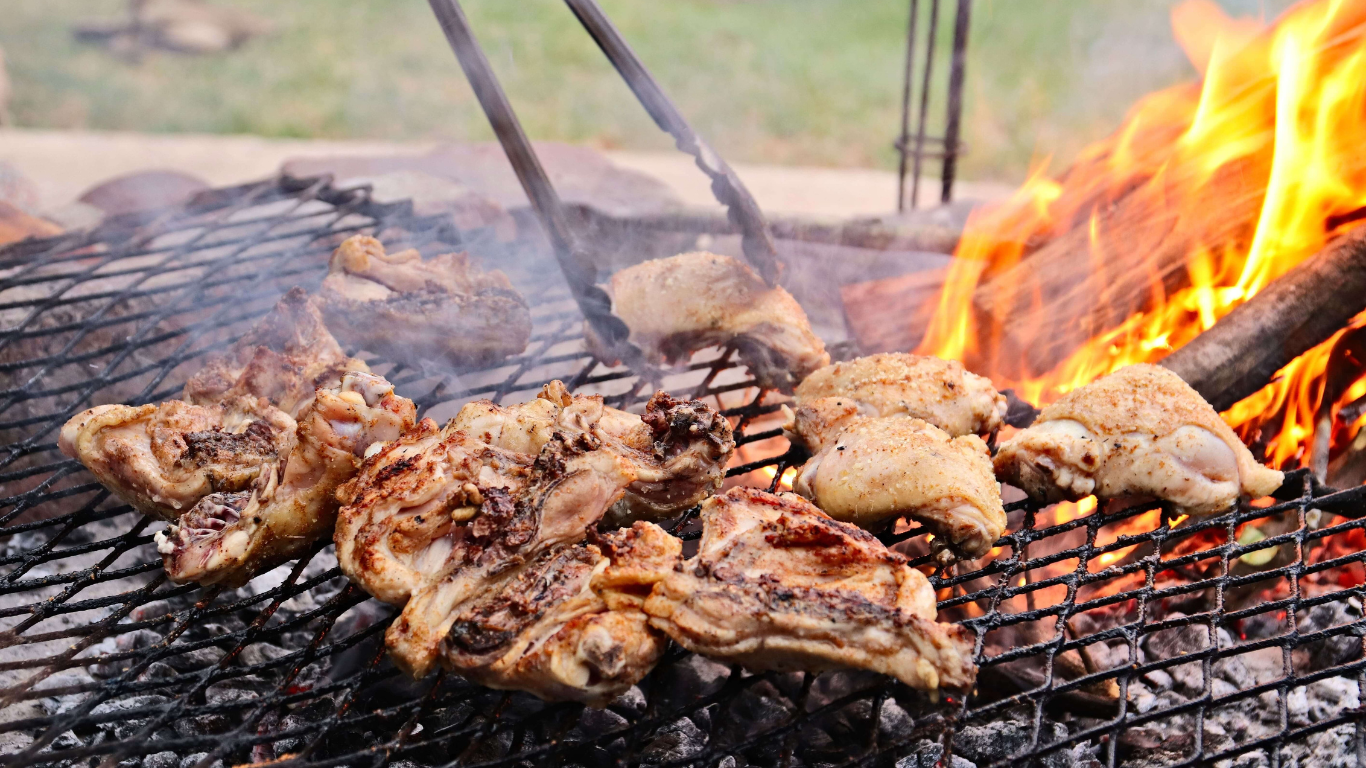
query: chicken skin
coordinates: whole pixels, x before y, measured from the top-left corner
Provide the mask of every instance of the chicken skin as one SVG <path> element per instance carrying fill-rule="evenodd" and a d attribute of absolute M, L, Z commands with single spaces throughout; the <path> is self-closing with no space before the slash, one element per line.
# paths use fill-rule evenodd
<path fill-rule="evenodd" d="M 733 258 L 699 251 L 645 262 L 614 273 L 607 289 L 612 299 L 612 312 L 630 327 L 629 341 L 639 347 L 649 361 L 673 363 L 685 359 L 693 352 L 707 347 L 734 344 L 760 386 L 790 392 L 798 382 L 830 361 L 823 343 L 812 331 L 804 310 L 783 287 L 770 288 L 747 266 Z M 614 355 L 587 327 L 590 350 L 601 359 L 610 360 Z"/>
<path fill-rule="evenodd" d="M 316 299 L 328 326 L 346 343 L 367 349 L 383 350 L 388 358 L 417 367 L 429 360 L 441 360 L 451 365 L 487 364 L 524 351 L 530 337 L 531 319 L 527 303 L 500 271 L 483 272 L 476 267 L 465 253 L 449 253 L 423 261 L 417 251 L 411 249 L 391 254 L 373 237 L 358 235 L 346 239 L 333 253 L 328 274 Z"/>
<path fill-rule="evenodd" d="M 633 528 L 612 531 L 591 543 L 573 545 L 545 552 L 520 567 L 503 573 L 479 596 L 462 606 L 441 646 L 443 666 L 488 687 L 528 691 L 546 700 L 573 700 L 602 707 L 644 677 L 659 660 L 667 646 L 667 636 L 651 626 L 642 608 L 651 587 L 673 570 L 680 560 L 681 542 L 653 524 L 638 521 Z"/>
<path fill-rule="evenodd" d="M 1071 392 L 1044 408 L 1035 423 L 1002 445 L 994 461 L 998 478 L 1024 490 L 1033 499 L 1044 502 L 1081 499 L 1093 494 L 1100 500 L 1131 497 L 1169 501 L 1180 514 L 1207 514 L 1227 509 L 1236 503 L 1240 495 L 1256 498 L 1271 494 L 1283 483 L 1283 473 L 1261 466 L 1214 409 L 1174 373 L 1157 366 L 1142 364 L 1125 368 Z"/>
<path fill-rule="evenodd" d="M 805 378 L 795 390 L 796 413 L 791 430 L 814 453 L 836 436 L 848 420 L 859 416 L 870 417 L 907 416 L 924 420 L 954 437 L 973 434 L 985 437 L 999 428 L 1007 410 L 1006 398 L 997 392 L 988 379 L 966 371 L 960 362 L 903 353 L 887 353 L 872 355 L 823 367 Z"/>
<path fill-rule="evenodd" d="M 698 554 L 658 582 L 643 607 L 652 624 L 688 650 L 741 664 L 753 670 L 821 670 L 847 668 L 877 671 L 924 690 L 970 688 L 975 677 L 972 635 L 964 627 L 936 623 L 934 594 L 926 578 L 865 531 L 834 520 L 803 499 L 790 494 L 779 496 L 740 486 L 703 503 L 703 533 Z"/>
<path fill-rule="evenodd" d="M 415 403 L 394 393 L 392 385 L 381 377 L 361 372 L 347 372 L 337 387 L 318 390 L 299 420 L 297 443 L 287 457 L 264 466 L 250 491 L 209 494 L 172 525 L 155 536 L 169 578 L 178 583 L 243 585 L 257 574 L 301 554 L 310 545 L 333 530 L 339 505 L 335 497 L 337 488 L 356 474 L 364 452 L 376 443 L 393 441 L 415 424 Z"/>
<path fill-rule="evenodd" d="M 296 418 L 319 387 L 336 387 L 345 371 L 369 371 L 364 362 L 346 356 L 303 290 L 296 287 L 283 296 L 273 310 L 236 342 L 227 354 L 212 359 L 186 383 L 182 397 L 187 402 L 198 405 L 211 405 L 241 394 L 263 398 Z"/>
<path fill-rule="evenodd" d="M 230 493 L 245 490 L 256 481 L 263 467 L 289 454 L 294 444 L 296 422 L 287 414 L 256 397 L 238 396 L 225 403 L 200 406 L 178 401 L 138 406 L 101 405 L 74 416 L 60 430 L 59 447 L 63 454 L 81 462 L 107 488 L 142 513 L 172 521 L 212 492 Z"/>
<path fill-rule="evenodd" d="M 637 476 L 609 516 L 615 522 L 665 519 L 690 508 L 720 488 L 735 445 L 732 430 L 727 420 L 703 402 L 677 399 L 660 390 L 649 400 L 644 417 L 606 406 L 601 396 L 571 395 L 560 381 L 552 381 L 529 403 L 502 407 L 485 400 L 466 404 L 453 420 L 453 426 L 491 445 L 523 453 L 537 453 L 557 430 L 572 433 L 595 428 L 607 447 L 632 460 Z"/>
<path fill-rule="evenodd" d="M 934 548 L 944 559 L 953 554 L 976 558 L 986 553 L 1005 530 L 1006 518 L 986 443 L 974 435 L 954 437 L 917 418 L 858 418 L 853 419 L 798 470 L 793 486 L 795 492 L 807 498 L 835 519 L 850 522 L 875 531 L 904 516 L 922 523 L 935 534 Z"/>

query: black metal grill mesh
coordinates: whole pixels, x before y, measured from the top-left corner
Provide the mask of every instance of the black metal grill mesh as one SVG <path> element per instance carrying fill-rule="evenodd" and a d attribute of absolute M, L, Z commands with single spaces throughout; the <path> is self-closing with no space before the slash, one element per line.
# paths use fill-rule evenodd
<path fill-rule="evenodd" d="M 342 578 L 326 544 L 237 591 L 172 585 L 150 543 L 158 524 L 128 510 L 55 449 L 58 428 L 72 414 L 99 402 L 148 402 L 172 397 L 205 356 L 230 344 L 291 285 L 318 286 L 331 248 L 348 233 L 371 230 L 388 243 L 435 251 L 465 246 L 510 274 L 533 306 L 534 334 L 527 352 L 486 370 L 411 370 L 365 355 L 427 414 L 442 420 L 468 399 L 525 400 L 553 377 L 626 408 L 641 406 L 656 386 L 715 400 L 736 423 L 741 457 L 731 474 L 759 484 L 781 475 L 793 459 L 778 429 L 775 397 L 764 397 L 724 351 L 653 383 L 596 362 L 583 349 L 579 313 L 537 249 L 499 242 L 488 231 L 458 232 L 444 217 L 415 217 L 409 205 L 378 205 L 365 190 L 339 191 L 323 180 L 282 179 L 212 193 L 183 208 L 112 220 L 95 231 L 0 250 L 0 704 L 0 754 L 6 764 L 189 766 L 274 761 L 300 765 L 609 765 L 927 765 L 969 759 L 979 765 L 1304 764 L 1305 749 L 1323 757 L 1328 732 L 1339 757 L 1366 765 L 1361 702 L 1366 490 L 1327 493 L 1301 473 L 1291 474 L 1278 504 L 1195 521 L 1175 519 L 1156 505 L 1102 513 L 1009 503 L 1010 530 L 991 557 L 934 575 L 943 618 L 963 621 L 976 632 L 981 678 L 972 697 L 934 700 L 879 676 L 859 673 L 753 675 L 673 650 L 636 691 L 602 712 L 484 689 L 447 675 L 408 681 L 385 660 L 380 638 L 392 614 Z M 910 529 L 884 536 L 928 568 L 924 532 Z M 686 514 L 673 528 L 684 539 L 698 536 L 696 521 Z M 1255 542 L 1241 529 L 1251 520 L 1266 537 Z"/>

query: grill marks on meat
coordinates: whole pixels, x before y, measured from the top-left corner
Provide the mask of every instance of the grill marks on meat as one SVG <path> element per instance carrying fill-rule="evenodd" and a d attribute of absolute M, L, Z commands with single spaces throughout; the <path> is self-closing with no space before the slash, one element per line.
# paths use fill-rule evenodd
<path fill-rule="evenodd" d="M 1131 497 L 1160 499 L 1170 502 L 1179 514 L 1215 513 L 1233 506 L 1241 495 L 1257 498 L 1271 494 L 1283 483 L 1283 473 L 1262 466 L 1210 405 L 1174 373 L 1157 366 L 1142 364 L 1125 368 L 1071 392 L 1044 408 L 1033 424 L 1002 445 L 994 461 L 998 477 L 1021 488 L 1037 501 L 1079 500 L 1093 494 L 1102 500 Z"/>
<path fill-rule="evenodd" d="M 424 261 L 415 249 L 389 254 L 374 237 L 358 235 L 347 238 L 334 252 L 317 302 L 329 326 L 346 342 L 367 349 L 380 349 L 397 361 L 417 366 L 434 357 L 455 365 L 487 364 L 524 351 L 530 337 L 531 323 L 528 305 L 501 271 L 482 272 L 465 253 L 449 253 Z"/>
<path fill-rule="evenodd" d="M 140 512 L 171 521 L 212 492 L 230 493 L 245 490 L 257 480 L 263 468 L 293 450 L 296 421 L 260 398 L 239 395 L 222 404 L 202 406 L 176 401 L 144 406 L 100 405 L 75 416 L 62 427 L 58 446 L 66 456 L 79 460 L 104 485 Z"/>
<path fill-rule="evenodd" d="M 408 399 L 395 395 L 390 384 L 380 377 L 360 372 L 347 372 L 337 388 L 319 389 L 299 418 L 297 445 L 285 456 L 263 466 L 249 493 L 214 493 L 201 500 L 180 521 L 155 537 L 167 572 L 173 581 L 240 586 L 258 573 L 294 557 L 333 529 L 339 504 L 334 495 L 338 487 L 355 475 L 365 451 L 374 443 L 395 440 L 415 422 L 416 406 Z"/>
<path fill-rule="evenodd" d="M 866 669 L 888 674 L 911 686 L 927 690 L 970 687 L 975 675 L 972 638 L 966 628 L 936 623 L 934 594 L 924 576 L 866 532 L 834 520 L 796 495 L 775 496 L 752 488 L 735 488 L 702 504 L 703 533 L 698 554 L 660 581 L 642 607 L 654 625 L 690 651 L 741 663 L 753 670 L 820 670 L 834 668 Z"/>
<path fill-rule="evenodd" d="M 830 362 L 822 340 L 813 333 L 803 309 L 784 288 L 769 288 L 748 266 L 730 257 L 702 252 L 697 252 L 643 262 L 613 274 L 609 286 L 613 313 L 630 328 L 630 340 L 651 360 L 671 363 L 686 359 L 694 351 L 711 346 L 734 344 L 761 386 L 789 392 L 807 375 Z M 594 335 L 591 326 L 585 326 L 590 348 L 605 361 L 613 355 Z"/>

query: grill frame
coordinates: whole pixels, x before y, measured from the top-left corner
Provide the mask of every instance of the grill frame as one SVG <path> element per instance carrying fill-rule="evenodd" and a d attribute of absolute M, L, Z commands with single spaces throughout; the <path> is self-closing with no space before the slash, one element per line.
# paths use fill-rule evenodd
<path fill-rule="evenodd" d="M 996 559 L 971 572 L 933 574 L 945 615 L 964 614 L 984 600 L 987 610 L 961 619 L 976 635 L 978 661 L 987 675 L 1016 660 L 1036 660 L 1044 683 L 1012 695 L 952 697 L 937 704 L 893 681 L 867 678 L 846 693 L 824 691 L 832 675 L 728 672 L 717 689 L 674 702 L 690 655 L 675 647 L 641 686 L 645 706 L 627 726 L 575 740 L 580 704 L 537 704 L 524 694 L 488 691 L 443 674 L 415 684 L 401 682 L 376 641 L 388 620 L 356 624 L 370 598 L 325 564 L 325 541 L 282 570 L 280 583 L 246 591 L 169 585 L 148 548 L 157 523 L 121 507 L 76 464 L 55 454 L 55 430 L 71 414 L 116 391 L 132 404 L 171 398 L 199 360 L 228 344 L 295 282 L 315 289 L 335 241 L 359 230 L 429 253 L 464 246 L 508 272 L 533 307 L 534 333 L 527 353 L 486 369 L 451 371 L 381 370 L 427 414 L 480 396 L 499 401 L 528 396 L 555 376 L 574 389 L 603 392 L 612 406 L 639 407 L 659 385 L 677 394 L 720 399 L 747 454 L 731 476 L 773 467 L 773 484 L 803 457 L 783 445 L 775 401 L 758 392 L 728 349 L 651 380 L 592 359 L 581 345 L 581 316 L 555 270 L 534 269 L 551 258 L 535 243 L 502 243 L 486 231 L 459 232 L 442 216 L 415 216 L 409 203 L 378 204 L 366 188 L 338 189 L 328 179 L 277 179 L 208 193 L 181 207 L 115 218 L 95 230 L 0 249 L 0 355 L 19 344 L 62 340 L 62 349 L 0 364 L 0 485 L 0 676 L 0 708 L 27 704 L 31 715 L 0 718 L 0 733 L 33 736 L 6 764 L 119 764 L 168 751 L 182 757 L 206 753 L 195 765 L 281 758 L 273 745 L 298 740 L 288 765 L 381 765 L 398 760 L 479 765 L 646 762 L 659 731 L 687 716 L 710 724 L 705 746 L 666 765 L 714 765 L 730 754 L 801 764 L 813 729 L 842 716 L 854 731 L 836 763 L 890 765 L 929 739 L 949 746 L 957 730 L 1008 716 L 1031 731 L 1022 750 L 985 765 L 1038 764 L 1082 742 L 1098 745 L 1101 764 L 1121 764 L 1124 733 L 1184 714 L 1202 723 L 1218 708 L 1274 692 L 1282 725 L 1274 734 L 1222 749 L 1209 749 L 1198 726 L 1191 751 L 1170 765 L 1208 764 L 1258 749 L 1276 750 L 1325 729 L 1352 723 L 1358 762 L 1366 765 L 1366 718 L 1359 707 L 1307 726 L 1291 726 L 1287 700 L 1296 687 L 1337 675 L 1355 679 L 1361 699 L 1366 660 L 1361 654 L 1326 669 L 1297 672 L 1294 653 L 1334 637 L 1366 637 L 1364 618 L 1300 634 L 1298 614 L 1331 602 L 1366 601 L 1361 583 L 1323 594 L 1306 594 L 1304 580 L 1366 562 L 1366 551 L 1314 563 L 1312 542 L 1366 528 L 1366 488 L 1335 492 L 1292 472 L 1275 506 L 1239 509 L 1172 528 L 1166 511 L 1152 530 L 1108 542 L 1107 530 L 1162 508 L 1151 505 L 1064 521 L 1026 500 L 1006 505 L 1012 525 Z M 1199 662 L 1204 691 L 1182 704 L 1137 713 L 1128 687 L 1150 673 Z M 1107 679 L 1121 685 L 1119 715 L 1092 724 L 1076 720 L 1063 739 L 1046 740 L 1059 700 Z M 1289 674 L 1216 697 L 1213 664 L 1260 649 L 1280 649 Z M 1064 681 L 1054 660 L 1102 642 L 1127 645 L 1131 663 Z M 727 714 L 764 695 L 775 690 L 790 704 L 785 717 L 736 738 L 727 737 Z M 1154 633 L 1203 626 L 1212 646 L 1180 657 L 1141 660 L 1139 650 Z M 1219 648 L 1219 628 L 1284 610 L 1288 632 Z M 1066 620 L 1131 600 L 1139 605 L 1132 621 L 1075 638 L 1064 632 Z M 1226 575 L 1240 555 L 1284 542 L 1297 556 L 1277 569 L 1240 576 Z M 1268 579 L 1286 579 L 1289 594 L 1270 602 L 1229 609 L 1228 592 Z M 1237 544 L 1239 525 L 1281 513 L 1294 514 L 1296 528 L 1255 544 Z M 1051 621 L 1052 636 L 993 653 L 989 637 Z M 260 643 L 306 636 L 308 641 L 276 658 L 242 665 Z M 101 667 L 113 673 L 100 679 L 40 690 L 53 673 Z M 1173 618 L 1161 606 L 1213 590 L 1211 609 Z M 909 714 L 912 724 L 891 741 L 878 726 L 890 701 Z M 1078 601 L 1078 592 L 1139 573 L 1140 588 Z M 265 681 L 252 699 L 226 700 L 213 692 L 252 675 Z M 1152 545 L 1151 554 L 1096 572 L 1090 564 L 1133 545 Z M 227 720 L 227 732 L 163 736 L 180 721 L 208 721 Z M 1217 560 L 1220 576 L 1181 583 L 1163 574 Z M 89 379 L 54 383 L 63 367 L 105 362 L 104 369 Z M 884 542 L 923 552 L 923 530 L 884 534 Z M 100 647 L 145 629 L 161 636 L 143 647 Z M 1219 534 L 1224 541 L 1163 560 L 1163 552 Z M 691 512 L 670 524 L 685 541 L 700 535 Z M 1314 509 L 1340 515 L 1333 525 L 1313 531 L 1308 522 Z M 170 697 L 127 710 L 111 705 L 151 694 Z M 1030 603 L 1059 586 L 1067 598 L 1041 608 Z M 437 725 L 436 715 L 468 706 L 466 719 Z M 289 722 L 294 714 L 331 706 L 321 719 Z M 181 663 L 196 653 L 218 657 L 201 668 Z M 52 315 L 85 306 L 88 311 L 44 325 Z M 123 340 L 94 337 L 131 324 Z M 65 698 L 66 711 L 32 711 Z M 112 528 L 108 538 L 83 541 L 88 532 Z M 165 615 L 140 610 L 164 600 Z M 213 623 L 229 631 L 199 637 Z M 75 509 L 44 517 L 44 507 Z M 348 745 L 353 733 L 377 737 Z M 353 631 L 334 638 L 338 623 Z M 82 557 L 92 562 L 61 571 Z"/>

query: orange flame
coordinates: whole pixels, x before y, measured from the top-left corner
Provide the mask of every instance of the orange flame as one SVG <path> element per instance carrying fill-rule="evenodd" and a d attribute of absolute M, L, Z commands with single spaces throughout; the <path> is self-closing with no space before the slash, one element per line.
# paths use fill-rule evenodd
<path fill-rule="evenodd" d="M 1053 180 L 1038 166 L 1011 199 L 971 216 L 958 248 L 934 319 L 918 352 L 956 359 L 1040 404 L 1131 363 L 1155 362 L 1186 343 L 1359 220 L 1366 203 L 1366 51 L 1366 0 L 1316 0 L 1295 6 L 1268 29 L 1248 20 L 1230 20 L 1209 0 L 1190 0 L 1172 12 L 1178 39 L 1204 77 L 1198 85 L 1177 86 L 1143 98 L 1114 135 L 1086 149 L 1067 173 Z M 1144 308 L 1097 332 L 1041 374 L 1020 363 L 1019 350 L 1057 335 L 1063 316 L 1005 344 L 999 324 L 974 307 L 974 296 L 987 280 L 1012 268 L 1053 238 L 1081 226 L 1089 237 L 1090 259 L 1079 259 L 1075 269 L 1083 277 L 1129 245 L 1124 232 L 1108 231 L 1106 215 L 1113 206 L 1134 195 L 1166 214 L 1174 227 L 1195 233 L 1178 274 L 1163 275 L 1147 253 L 1150 285 Z M 1297 461 L 1311 436 L 1333 338 L 1290 363 L 1273 383 L 1223 414 L 1246 440 L 1272 425 L 1266 460 L 1280 467 Z M 1207 222 L 1235 214 L 1216 192 L 1231 185 L 1249 206 L 1245 237 L 1230 237 L 1225 226 L 1211 239 Z M 1360 381 L 1340 402 L 1366 394 Z M 1354 425 L 1343 439 L 1350 440 L 1361 425 Z"/>

